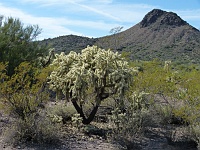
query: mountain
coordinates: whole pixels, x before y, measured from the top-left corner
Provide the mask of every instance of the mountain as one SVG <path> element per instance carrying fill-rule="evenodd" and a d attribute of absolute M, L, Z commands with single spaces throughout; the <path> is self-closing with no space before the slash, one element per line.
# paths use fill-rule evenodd
<path fill-rule="evenodd" d="M 89 45 L 90 46 L 94 45 L 97 40 L 97 39 L 85 37 L 74 35 L 68 35 L 66 36 L 61 36 L 51 39 L 50 38 L 48 39 L 42 40 L 44 41 L 39 41 L 40 44 L 45 45 L 49 45 L 51 47 L 55 48 L 55 50 L 57 53 L 64 52 L 69 53 L 71 51 L 75 51 L 79 52 L 81 50 L 85 48 Z"/>
<path fill-rule="evenodd" d="M 159 9 L 154 9 L 146 14 L 142 20 L 142 21 L 125 31 L 112 35 L 99 38 L 90 38 L 75 36 L 64 36 L 48 40 L 45 42 L 51 43 L 55 47 L 57 51 L 63 51 L 68 52 L 68 50 L 80 50 L 88 45 L 96 45 L 105 49 L 109 48 L 114 49 L 118 51 L 125 51 L 130 53 L 130 58 L 133 60 L 151 60 L 155 58 L 158 58 L 162 60 L 168 60 L 177 61 L 181 63 L 200 63 L 200 31 L 190 25 L 185 21 L 179 17 L 176 13 L 171 12 L 167 12 Z"/>
<path fill-rule="evenodd" d="M 129 29 L 125 31 L 115 35 L 100 38 L 97 42 L 99 46 L 107 48 L 111 46 L 111 48 L 117 47 L 118 51 L 126 51 L 131 53 L 131 58 L 134 59 L 150 60 L 154 58 L 158 58 L 162 60 L 169 60 L 185 62 L 200 62 L 200 31 L 191 26 L 185 21 L 181 19 L 178 15 L 172 12 L 167 12 L 159 9 L 155 9 L 150 12 L 146 14 L 142 21 L 137 24 Z"/>

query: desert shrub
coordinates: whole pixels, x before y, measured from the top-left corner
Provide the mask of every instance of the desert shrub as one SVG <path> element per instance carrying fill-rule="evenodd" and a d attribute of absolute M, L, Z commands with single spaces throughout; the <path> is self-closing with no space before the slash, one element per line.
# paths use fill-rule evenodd
<path fill-rule="evenodd" d="M 23 120 L 25 120 L 26 117 L 28 117 L 34 113 L 37 112 L 38 107 L 40 107 L 41 103 L 46 100 L 47 97 L 45 93 L 41 93 L 39 96 L 41 97 L 39 98 L 38 99 L 38 95 L 31 95 L 31 93 L 30 93 L 26 91 L 26 92 L 13 93 L 10 97 L 4 100 L 4 109 L 5 109 L 11 114 L 16 115 L 14 116 Z"/>
<path fill-rule="evenodd" d="M 8 64 L 6 63 L 4 63 L 0 62 L 0 83 L 4 83 L 2 82 L 8 78 L 9 77 L 5 74 L 7 73 L 7 69 L 6 69 Z"/>
<path fill-rule="evenodd" d="M 66 121 L 71 121 L 72 116 L 75 114 L 76 114 L 76 112 L 75 108 L 71 105 L 67 105 L 66 103 L 58 102 L 57 101 L 56 105 L 52 106 L 50 106 L 47 108 L 47 112 L 50 116 L 53 115 L 59 116 L 62 117 L 63 124 L 64 123 L 68 122 Z"/>
<path fill-rule="evenodd" d="M 156 105 L 155 107 L 159 114 L 161 119 L 161 122 L 165 124 L 171 123 L 180 125 L 184 125 L 188 126 L 192 138 L 198 143 L 199 141 L 198 125 L 200 121 L 200 114 L 199 116 L 200 108 L 200 102 L 199 98 L 200 88 L 200 71 L 195 67 L 191 66 L 187 66 L 188 69 L 182 69 L 178 66 L 173 67 L 173 63 L 164 67 L 162 63 L 155 61 L 150 62 L 143 62 L 140 64 L 143 68 L 143 72 L 139 72 L 135 79 L 133 86 L 133 89 L 139 89 L 152 94 L 153 95 L 158 97 L 154 99 Z"/>
<path fill-rule="evenodd" d="M 185 123 L 187 123 L 188 126 L 187 127 L 190 134 L 190 135 L 189 139 L 190 138 L 195 141 L 198 145 L 198 148 L 200 148 L 200 114 L 199 116 L 200 109 L 199 105 L 193 105 L 187 101 L 189 103 L 183 103 L 181 107 L 180 105 L 180 108 L 175 110 L 174 111 L 175 116 L 182 118 Z"/>
<path fill-rule="evenodd" d="M 3 84 L 1 84 L 1 89 L 0 93 L 1 97 L 0 101 L 3 107 L 3 109 L 7 111 L 12 116 L 14 121 L 8 128 L 5 134 L 7 133 L 7 137 L 11 143 L 26 142 L 26 141 L 41 142 L 50 142 L 52 138 L 54 140 L 57 133 L 57 122 L 55 122 L 55 118 L 53 118 L 44 114 L 40 114 L 40 111 L 44 111 L 45 105 L 49 98 L 49 93 L 45 86 L 46 80 L 47 75 L 50 70 L 47 68 L 36 68 L 28 62 L 22 62 L 15 70 L 15 74 L 3 81 Z"/>
<path fill-rule="evenodd" d="M 2 96 L 2 92 L 1 91 L 5 88 L 6 84 L 4 81 L 6 81 L 8 78 L 7 73 L 6 75 L 7 69 L 6 71 L 7 65 L 7 64 L 0 62 L 0 108 L 1 110 L 4 106 L 4 104 L 2 102 L 3 97 Z"/>
<path fill-rule="evenodd" d="M 180 83 L 179 84 L 179 103 L 181 103 L 181 105 L 173 111 L 175 115 L 176 116 L 181 118 L 190 126 L 188 126 L 191 136 L 192 139 L 195 140 L 199 145 L 200 139 L 200 134 L 199 130 L 200 120 L 200 113 L 199 115 L 200 109 L 200 101 L 199 97 L 200 89 L 200 73 L 198 70 L 194 69 L 193 69 L 186 72 L 182 72 L 182 79 Z"/>
<path fill-rule="evenodd" d="M 177 66 L 173 67 L 173 62 L 167 62 L 165 64 L 157 60 L 154 60 L 150 62 L 144 61 L 146 62 L 137 61 L 139 62 L 131 62 L 131 66 L 135 67 L 136 66 L 140 66 L 144 69 L 138 72 L 134 79 L 134 83 L 132 84 L 131 91 L 136 91 L 134 90 L 143 91 L 149 93 L 152 97 L 151 99 L 154 105 L 150 104 L 150 107 L 152 107 L 156 110 L 153 111 L 149 108 L 145 110 L 148 113 L 143 113 L 140 110 L 137 114 L 141 114 L 139 117 L 147 115 L 143 120 L 148 120 L 145 118 L 151 118 L 151 115 L 156 114 L 157 123 L 163 123 L 160 125 L 175 124 L 180 125 L 185 127 L 189 129 L 191 136 L 190 138 L 194 140 L 199 144 L 199 130 L 200 114 L 199 116 L 200 108 L 200 102 L 199 98 L 200 88 L 200 72 L 197 68 L 192 66 L 188 66 L 189 69 L 182 70 Z M 128 124 L 128 121 L 125 122 Z"/>
<path fill-rule="evenodd" d="M 5 142 L 12 144 L 16 144 L 28 142 L 32 142 L 41 144 L 46 143 L 50 143 L 58 141 L 60 135 L 59 130 L 61 126 L 62 125 L 51 120 L 53 119 L 45 115 L 43 115 L 36 113 L 32 113 L 32 114 L 22 120 L 23 119 L 15 119 L 13 123 L 5 130 L 4 134 L 6 138 L 6 140 Z"/>
<path fill-rule="evenodd" d="M 3 83 L 0 88 L 1 88 L 0 94 L 2 98 L 0 102 L 2 103 L 4 109 L 8 111 L 9 113 L 13 114 L 17 117 L 21 118 L 22 120 L 26 117 L 37 111 L 38 107 L 42 107 L 45 102 L 49 99 L 49 95 L 47 90 L 45 89 L 44 84 L 45 84 L 47 75 L 49 70 L 45 68 L 43 69 L 36 68 L 29 63 L 27 62 L 23 62 L 16 68 L 15 69 L 15 74 L 11 77 L 6 80 L 3 81 Z M 40 71 L 43 70 L 44 72 Z"/>
<path fill-rule="evenodd" d="M 183 75 L 181 71 L 177 70 L 172 70 L 173 67 L 171 61 L 166 61 L 165 64 L 157 60 L 154 60 L 149 62 L 145 61 L 146 62 L 140 62 L 139 65 L 143 67 L 143 71 L 138 73 L 133 84 L 133 90 L 135 89 L 149 93 L 152 97 L 151 99 L 154 104 L 155 104 L 154 107 L 158 112 L 160 116 L 161 120 L 159 120 L 163 123 L 168 123 L 172 122 L 172 120 L 177 118 L 181 120 L 181 117 L 176 116 L 174 112 L 177 108 L 179 109 L 182 102 L 178 99 L 182 99 L 180 98 L 181 92 L 185 89 L 179 84 L 184 81 L 182 81 L 184 75 Z"/>
<path fill-rule="evenodd" d="M 192 139 L 199 145 L 197 146 L 199 150 L 200 148 L 200 122 L 196 124 L 194 124 L 189 126 L 189 130 L 191 138 Z"/>
<path fill-rule="evenodd" d="M 171 121 L 173 113 L 173 112 L 172 108 L 168 105 L 155 105 L 155 109 L 157 110 L 159 117 L 160 115 L 159 120 L 156 120 L 162 124 L 170 124 L 172 120 Z"/>

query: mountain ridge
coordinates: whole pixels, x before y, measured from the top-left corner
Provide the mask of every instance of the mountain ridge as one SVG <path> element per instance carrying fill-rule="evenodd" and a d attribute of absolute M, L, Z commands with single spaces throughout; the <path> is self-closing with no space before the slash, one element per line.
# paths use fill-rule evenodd
<path fill-rule="evenodd" d="M 109 49 L 115 49 L 120 52 L 125 51 L 130 53 L 130 58 L 133 60 L 151 60 L 157 58 L 163 60 L 169 60 L 182 62 L 193 63 L 200 63 L 200 31 L 192 26 L 190 25 L 175 13 L 171 12 L 164 11 L 160 9 L 154 9 L 146 14 L 143 19 L 139 23 L 124 31 L 116 34 L 102 37 L 98 38 L 89 38 L 77 36 L 69 35 L 47 40 L 54 48 L 59 45 L 63 49 L 56 49 L 57 52 L 63 51 L 67 53 L 72 50 L 76 50 L 78 52 L 82 49 L 88 45 L 96 45 L 102 48 Z M 59 43 L 54 41 L 63 41 Z M 71 40 L 68 39 L 71 38 Z"/>
<path fill-rule="evenodd" d="M 160 22 L 160 25 L 164 25 L 163 24 L 176 26 L 189 25 L 188 23 L 179 17 L 176 13 L 172 12 L 168 12 L 158 9 L 153 9 L 153 10 L 146 14 L 143 19 L 140 23 L 141 27 L 145 27 L 149 26 L 157 21 L 158 22 Z"/>

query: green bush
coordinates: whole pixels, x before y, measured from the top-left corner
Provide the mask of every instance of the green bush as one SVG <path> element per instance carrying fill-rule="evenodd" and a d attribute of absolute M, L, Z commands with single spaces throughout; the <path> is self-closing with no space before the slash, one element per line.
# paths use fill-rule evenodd
<path fill-rule="evenodd" d="M 48 101 L 49 97 L 49 95 L 44 86 L 48 72 L 44 68 L 42 73 L 38 70 L 43 70 L 33 67 L 30 63 L 26 62 L 22 62 L 16 69 L 15 67 L 15 74 L 11 77 L 6 80 L 4 80 L 0 87 L 1 89 L 0 93 L 1 97 L 0 101 L 4 109 L 13 114 L 17 117 L 21 118 L 23 120 L 27 117 L 33 113 L 37 112 L 38 107 L 42 106 L 44 103 Z"/>
<path fill-rule="evenodd" d="M 41 33 L 41 29 L 36 25 L 32 25 L 24 26 L 22 22 L 18 19 L 17 19 L 10 17 L 4 19 L 4 23 L 0 26 L 0 62 L 8 62 L 7 71 L 7 75 L 11 76 L 13 75 L 15 71 L 14 70 L 19 64 L 25 61 L 28 61 L 34 63 L 38 56 L 38 54 L 42 55 L 47 53 L 47 47 L 45 46 L 39 46 L 39 43 L 35 41 L 35 40 L 40 33 Z"/>
<path fill-rule="evenodd" d="M 8 139 L 12 144 L 16 143 L 29 141 L 38 142 L 43 142 L 45 143 L 50 142 L 56 138 L 58 131 L 58 125 L 55 121 L 53 122 L 51 118 L 44 113 L 40 115 L 40 112 L 44 111 L 45 105 L 49 98 L 48 90 L 45 88 L 46 78 L 50 70 L 47 68 L 42 69 L 36 68 L 27 62 L 22 62 L 15 70 L 15 74 L 11 75 L 13 76 L 5 79 L 1 85 L 1 89 L 0 94 L 1 98 L 0 101 L 2 108 L 8 112 L 13 117 L 13 121 L 11 126 L 9 126 L 5 133 Z M 6 69 L 1 69 L 1 75 L 4 75 L 3 72 Z"/>
<path fill-rule="evenodd" d="M 148 92 L 158 98 L 154 99 L 156 105 L 154 106 L 160 116 L 160 120 L 163 124 L 174 123 L 176 122 L 180 125 L 189 125 L 189 130 L 191 134 L 191 138 L 199 143 L 199 132 L 200 114 L 199 116 L 200 108 L 200 101 L 199 97 L 200 89 L 200 74 L 199 67 L 194 65 L 189 65 L 184 68 L 180 65 L 173 66 L 173 63 L 167 62 L 166 61 L 165 68 L 163 63 L 155 60 L 151 62 L 137 62 L 136 64 L 132 63 L 133 66 L 138 65 L 142 66 L 143 71 L 138 73 L 138 74 L 135 78 L 132 89 L 136 89 L 142 91 Z"/>

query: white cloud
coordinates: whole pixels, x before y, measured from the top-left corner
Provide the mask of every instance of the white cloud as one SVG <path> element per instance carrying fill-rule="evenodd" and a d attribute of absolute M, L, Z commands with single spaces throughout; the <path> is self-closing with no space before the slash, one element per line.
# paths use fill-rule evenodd
<path fill-rule="evenodd" d="M 33 4 L 41 10 L 42 8 L 44 11 L 49 8 L 53 11 L 48 14 L 46 18 L 42 13 L 37 15 L 32 14 L 28 14 L 25 10 L 15 8 L 14 5 L 11 7 L 7 7 L 0 2 L 0 13 L 6 16 L 10 16 L 20 18 L 24 24 L 38 24 L 43 30 L 40 39 L 44 38 L 53 37 L 70 34 L 89 36 L 87 32 L 84 34 L 82 29 L 86 30 L 94 30 L 101 33 L 108 33 L 111 28 L 118 26 L 122 26 L 126 29 L 137 23 L 142 20 L 145 14 L 155 8 L 159 8 L 159 6 L 155 6 L 146 4 L 136 4 L 133 2 L 130 4 L 121 2 L 116 4 L 114 0 L 19 0 L 12 0 L 17 3 L 29 6 Z M 189 10 L 185 11 L 177 10 L 173 10 L 185 20 L 191 21 L 195 21 L 200 19 L 200 10 Z M 61 15 L 54 16 L 55 13 L 60 13 Z"/>
<path fill-rule="evenodd" d="M 100 15 L 102 15 L 116 21 L 121 21 L 119 18 L 114 15 L 110 14 L 110 13 L 100 10 L 102 9 L 97 9 L 94 7 L 90 7 L 90 6 L 77 3 L 72 3 L 86 9 L 87 10 L 91 12 L 96 13 Z"/>
<path fill-rule="evenodd" d="M 156 7 L 154 6 L 143 4 L 115 4 L 111 5 L 108 5 L 100 7 L 98 8 L 107 11 L 113 15 L 117 16 L 121 21 L 121 22 L 128 23 L 139 23 L 137 22 L 141 21 L 145 14 L 154 8 Z M 96 7 L 98 7 L 97 5 Z"/>
<path fill-rule="evenodd" d="M 9 17 L 11 16 L 15 18 L 19 18 L 24 24 L 38 24 L 41 29 L 42 27 L 42 33 L 39 37 L 39 39 L 49 38 L 56 37 L 62 35 L 66 35 L 71 34 L 88 36 L 90 35 L 84 35 L 84 33 L 77 32 L 72 30 L 70 30 L 69 26 L 71 26 L 79 28 L 87 28 L 99 30 L 105 30 L 103 31 L 110 29 L 114 26 L 118 26 L 118 24 L 114 23 L 106 23 L 102 21 L 91 21 L 75 20 L 67 18 L 63 18 L 45 17 L 40 17 L 31 15 L 24 12 L 22 10 L 10 7 L 6 7 L 0 3 L 0 14 L 4 15 L 5 17 Z"/>
<path fill-rule="evenodd" d="M 23 2 L 36 3 L 40 4 L 41 7 L 48 7 L 53 6 L 54 8 L 57 4 L 58 7 L 58 5 L 64 7 L 62 6 L 66 6 L 66 10 L 68 10 L 69 9 L 69 5 L 76 5 L 72 7 L 74 7 L 74 11 L 77 12 L 82 11 L 86 11 L 91 13 L 95 13 L 111 19 L 117 21 L 122 21 L 117 17 L 115 16 L 110 14 L 110 13 L 102 11 L 101 9 L 97 9 L 92 5 L 95 4 L 102 5 L 106 5 L 112 3 L 112 0 L 95 0 L 91 1 L 85 0 L 23 0 Z M 70 8 L 71 11 L 73 9 L 71 8 Z M 84 4 L 85 3 L 87 4 Z"/>
<path fill-rule="evenodd" d="M 22 2 L 31 3 L 36 3 L 42 7 L 63 7 L 66 12 L 71 11 L 75 13 L 84 13 L 89 15 L 91 14 L 96 15 L 94 14 L 98 15 L 97 18 L 100 17 L 104 17 L 105 20 L 110 18 L 110 21 L 127 22 L 133 21 L 135 18 L 138 22 L 138 20 L 141 19 L 146 12 L 156 7 L 154 6 L 153 6 L 145 4 L 132 4 L 116 3 L 112 0 L 65 0 L 22 0 Z"/>
<path fill-rule="evenodd" d="M 43 32 L 41 36 L 40 34 L 40 39 L 50 37 L 54 37 L 59 35 L 70 34 L 74 34 L 81 35 L 81 33 L 76 32 L 69 29 L 65 27 L 57 22 L 57 18 L 39 17 L 37 17 L 27 14 L 24 12 L 18 9 L 9 7 L 6 7 L 1 4 L 0 5 L 0 14 L 6 17 L 10 17 L 19 18 L 25 25 L 32 24 L 30 25 L 38 24 L 41 29 L 42 27 Z"/>

